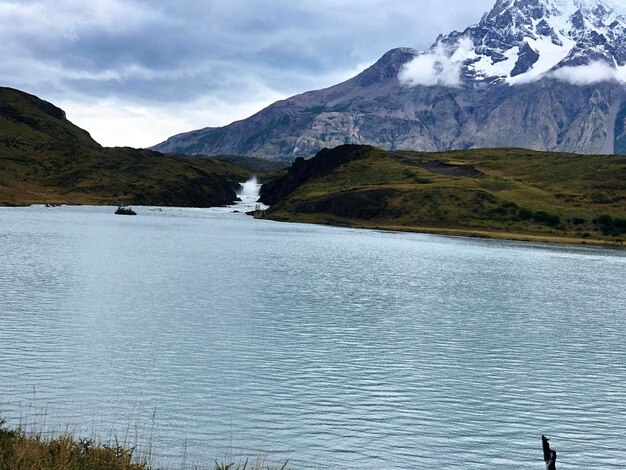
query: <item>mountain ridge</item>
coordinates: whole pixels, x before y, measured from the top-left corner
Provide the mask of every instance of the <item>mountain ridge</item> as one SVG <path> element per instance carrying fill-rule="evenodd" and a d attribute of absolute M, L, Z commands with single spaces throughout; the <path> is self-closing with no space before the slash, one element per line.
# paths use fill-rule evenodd
<path fill-rule="evenodd" d="M 353 78 L 329 88 L 303 93 L 275 103 L 246 119 L 218 128 L 207 128 L 177 135 L 153 148 L 163 152 L 217 154 L 231 153 L 280 160 L 292 160 L 299 156 L 310 157 L 323 148 L 346 144 L 372 145 L 385 149 L 436 151 L 484 147 L 525 147 L 531 149 L 595 154 L 622 151 L 626 145 L 626 43 L 620 39 L 626 35 L 626 19 L 600 0 L 498 0 L 493 9 L 485 14 L 479 23 L 459 32 L 439 36 L 430 49 L 422 52 L 409 48 L 398 48 L 388 51 L 374 64 Z"/>

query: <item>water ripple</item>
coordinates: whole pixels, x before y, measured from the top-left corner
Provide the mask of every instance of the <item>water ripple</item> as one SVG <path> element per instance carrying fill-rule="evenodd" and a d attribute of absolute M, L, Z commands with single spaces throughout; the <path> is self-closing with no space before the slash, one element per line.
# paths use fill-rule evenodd
<path fill-rule="evenodd" d="M 267 456 L 273 461 L 289 457 L 295 468 L 361 468 L 522 469 L 542 467 L 539 435 L 548 434 L 559 453 L 559 468 L 623 468 L 626 461 L 626 337 L 626 290 L 626 254 L 616 251 L 371 232 L 257 221 L 224 211 L 166 209 L 162 212 L 142 212 L 131 220 L 113 216 L 107 208 L 0 209 L 0 414 L 36 428 L 64 429 L 68 425 L 90 435 L 119 436 L 152 446 L 159 462 L 210 462 L 223 455 Z"/>

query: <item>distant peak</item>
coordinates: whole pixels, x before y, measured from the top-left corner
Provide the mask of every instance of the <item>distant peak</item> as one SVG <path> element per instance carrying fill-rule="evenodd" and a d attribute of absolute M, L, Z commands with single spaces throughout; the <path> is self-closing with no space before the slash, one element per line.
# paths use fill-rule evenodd
<path fill-rule="evenodd" d="M 531 15 L 534 19 L 538 19 L 548 16 L 573 15 L 579 10 L 586 12 L 591 12 L 597 15 L 610 15 L 612 12 L 622 16 L 626 12 L 624 8 L 616 4 L 611 0 L 498 0 L 492 10 L 485 15 L 483 21 L 487 18 L 493 18 L 504 13 L 509 10 L 514 9 Z"/>
<path fill-rule="evenodd" d="M 456 87 L 477 82 L 519 84 L 528 83 L 550 76 L 554 78 L 570 80 L 574 83 L 594 83 L 602 81 L 620 81 L 626 83 L 626 17 L 621 14 L 622 9 L 605 0 L 497 0 L 493 8 L 483 16 L 479 24 L 470 27 L 462 32 L 454 32 L 446 36 L 440 36 L 430 50 L 420 54 L 400 72 L 400 78 L 405 84 L 429 86 L 440 85 Z M 565 73 L 554 74 L 561 69 L 565 69 Z"/>
<path fill-rule="evenodd" d="M 416 56 L 419 52 L 415 49 L 407 47 L 399 47 L 390 50 L 383 55 L 374 65 L 373 67 L 377 67 L 389 65 L 389 64 L 399 62 L 403 62 Z"/>
<path fill-rule="evenodd" d="M 418 55 L 418 51 L 414 49 L 406 47 L 399 47 L 388 51 L 373 65 L 357 76 L 356 78 L 361 86 L 368 86 L 383 81 L 396 78 L 406 63 L 409 62 Z"/>

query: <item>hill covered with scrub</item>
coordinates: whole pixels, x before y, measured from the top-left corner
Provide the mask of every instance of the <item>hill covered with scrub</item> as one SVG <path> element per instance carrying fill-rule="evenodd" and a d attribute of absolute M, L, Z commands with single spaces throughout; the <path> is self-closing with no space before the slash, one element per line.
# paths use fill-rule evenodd
<path fill-rule="evenodd" d="M 297 159 L 287 173 L 264 185 L 261 191 L 261 201 L 272 206 L 265 216 L 277 220 L 344 225 L 348 226 L 528 240 L 606 243 L 621 243 L 626 234 L 626 156 L 587 155 L 541 152 L 519 149 L 486 149 L 455 151 L 443 153 L 400 151 L 385 151 L 371 146 L 345 145 L 331 150 L 323 149 L 312 160 Z"/>
<path fill-rule="evenodd" d="M 206 207 L 233 203 L 237 182 L 247 179 L 248 172 L 226 161 L 213 159 L 163 155 L 155 151 L 126 148 L 104 148 L 92 139 L 89 133 L 71 123 L 61 109 L 32 95 L 10 88 L 0 88 L 0 205 L 24 205 L 36 203 L 97 204 L 132 204 Z"/>

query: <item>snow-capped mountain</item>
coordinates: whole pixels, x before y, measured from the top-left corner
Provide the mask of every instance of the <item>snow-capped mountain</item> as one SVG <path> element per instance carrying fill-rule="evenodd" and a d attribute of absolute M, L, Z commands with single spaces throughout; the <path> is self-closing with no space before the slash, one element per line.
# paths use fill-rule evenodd
<path fill-rule="evenodd" d="M 346 143 L 371 144 L 387 149 L 444 150 L 474 147 L 518 147 L 586 153 L 626 153 L 626 17 L 614 7 L 600 0 L 498 0 L 492 10 L 484 15 L 479 23 L 463 31 L 439 36 L 430 49 L 421 52 L 408 48 L 392 49 L 375 64 L 352 79 L 330 88 L 306 93 L 276 103 L 247 119 L 221 128 L 208 128 L 172 137 L 154 148 L 166 152 L 251 155 L 272 159 L 292 159 L 298 156 L 311 156 L 320 149 Z"/>
<path fill-rule="evenodd" d="M 456 69 L 465 80 L 485 81 L 489 82 L 502 81 L 512 85 L 531 82 L 549 76 L 576 79 L 576 75 L 580 75 L 582 81 L 603 81 L 610 79 L 626 81 L 626 18 L 605 2 L 598 0 L 498 0 L 494 8 L 482 18 L 480 23 L 461 32 L 455 32 L 447 36 L 440 36 L 428 52 L 417 55 L 413 64 L 409 63 L 401 77 L 409 83 L 420 84 L 420 69 L 429 61 L 439 62 L 442 73 Z"/>

